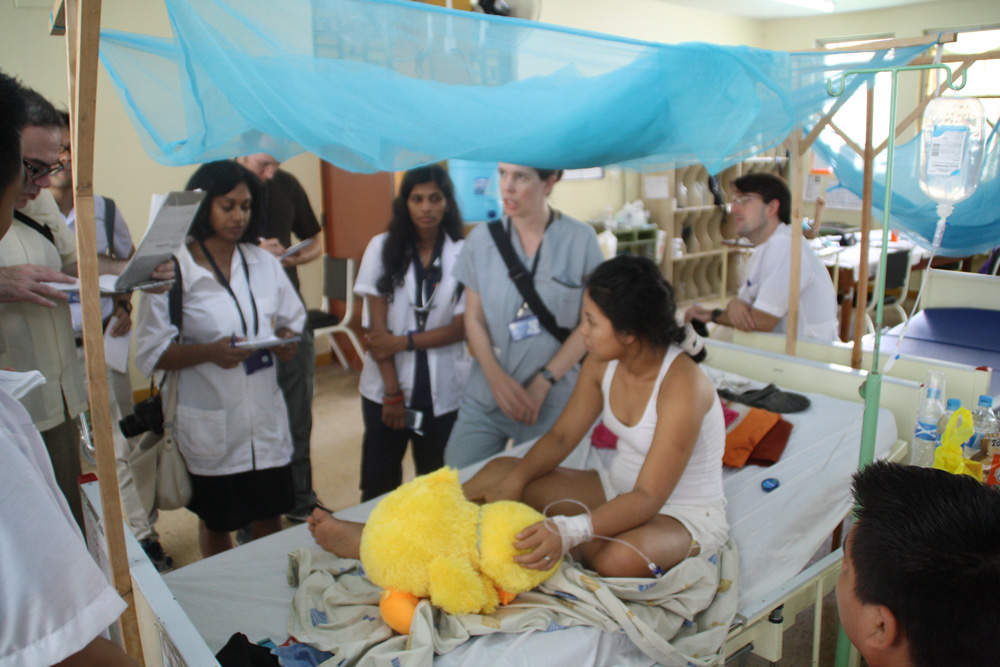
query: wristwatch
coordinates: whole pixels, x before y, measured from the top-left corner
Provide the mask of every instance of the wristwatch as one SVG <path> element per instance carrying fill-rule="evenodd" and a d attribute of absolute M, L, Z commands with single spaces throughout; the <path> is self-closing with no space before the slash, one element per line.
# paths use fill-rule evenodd
<path fill-rule="evenodd" d="M 710 318 L 711 322 L 718 324 L 718 319 L 720 315 L 725 311 L 721 308 L 716 308 L 712 310 Z"/>
<path fill-rule="evenodd" d="M 547 381 L 554 386 L 558 381 L 555 377 L 553 373 L 546 367 L 542 367 L 538 372 Z"/>

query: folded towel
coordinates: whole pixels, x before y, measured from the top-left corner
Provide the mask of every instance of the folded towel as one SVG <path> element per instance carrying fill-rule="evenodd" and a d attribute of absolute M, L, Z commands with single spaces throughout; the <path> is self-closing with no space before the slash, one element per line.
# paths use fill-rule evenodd
<path fill-rule="evenodd" d="M 767 432 L 763 438 L 757 445 L 746 462 L 748 464 L 764 466 L 771 466 L 779 460 L 784 451 L 793 428 L 792 424 L 780 418 L 778 423 Z"/>
<path fill-rule="evenodd" d="M 727 434 L 723 461 L 724 465 L 734 468 L 743 468 L 755 448 L 772 428 L 780 421 L 780 415 L 758 408 L 751 407 L 745 416 Z"/>

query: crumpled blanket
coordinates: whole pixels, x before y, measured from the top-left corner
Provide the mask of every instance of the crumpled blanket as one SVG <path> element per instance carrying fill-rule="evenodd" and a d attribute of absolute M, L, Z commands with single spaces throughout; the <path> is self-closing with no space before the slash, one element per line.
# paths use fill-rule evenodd
<path fill-rule="evenodd" d="M 633 643 L 653 660 L 670 667 L 704 667 L 721 664 L 724 641 L 737 610 L 739 557 L 732 539 L 718 553 L 689 558 L 666 573 L 661 579 L 635 578 L 601 578 L 566 558 L 558 572 L 536 590 L 519 595 L 513 603 L 489 615 L 448 615 L 423 600 L 418 605 L 409 636 L 396 635 L 382 620 L 377 606 L 382 590 L 366 579 L 360 562 L 317 550 L 298 549 L 289 554 L 288 582 L 296 588 L 287 631 L 298 640 L 334 654 L 322 667 L 364 667 L 372 665 L 411 667 L 431 665 L 435 654 L 446 654 L 474 636 L 500 632 L 555 631 L 571 626 L 590 625 L 610 633 L 626 633 Z"/>

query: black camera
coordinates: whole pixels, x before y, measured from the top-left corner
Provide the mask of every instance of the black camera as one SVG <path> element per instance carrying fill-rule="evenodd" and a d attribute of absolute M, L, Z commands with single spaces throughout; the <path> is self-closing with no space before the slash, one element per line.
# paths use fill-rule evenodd
<path fill-rule="evenodd" d="M 122 433 L 126 438 L 134 437 L 149 431 L 162 436 L 164 420 L 161 395 L 157 394 L 135 404 L 133 413 L 119 420 L 119 426 Z"/>

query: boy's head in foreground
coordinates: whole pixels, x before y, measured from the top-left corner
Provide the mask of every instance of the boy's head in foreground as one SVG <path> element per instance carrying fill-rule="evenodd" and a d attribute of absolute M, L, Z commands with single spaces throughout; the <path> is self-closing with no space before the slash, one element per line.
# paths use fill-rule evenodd
<path fill-rule="evenodd" d="M 1000 593 L 1000 490 L 987 487 L 968 476 L 958 476 L 942 471 L 876 461 L 854 475 L 853 491 L 856 504 L 856 521 L 847 538 L 842 572 L 837 585 L 838 610 L 844 630 L 871 667 L 913 666 L 918 667 L 998 664 L 1000 660 L 1000 633 L 996 632 Z"/>

